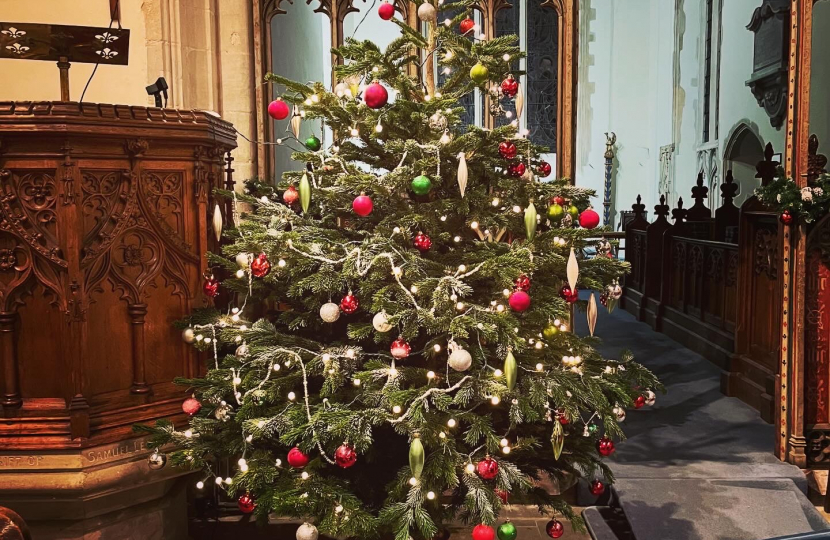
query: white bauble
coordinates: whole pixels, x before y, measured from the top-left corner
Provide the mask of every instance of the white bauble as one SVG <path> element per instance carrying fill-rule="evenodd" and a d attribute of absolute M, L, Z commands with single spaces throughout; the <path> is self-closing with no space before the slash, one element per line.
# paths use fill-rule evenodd
<path fill-rule="evenodd" d="M 320 307 L 320 316 L 325 322 L 332 323 L 338 320 L 340 316 L 340 309 L 338 305 L 331 302 L 329 302 Z"/>
<path fill-rule="evenodd" d="M 348 84 L 344 82 L 340 82 L 335 86 L 334 90 L 335 94 L 339 97 L 352 98 L 351 90 Z"/>
<path fill-rule="evenodd" d="M 621 286 L 617 283 L 608 286 L 608 294 L 611 298 L 615 300 L 619 300 L 623 293 Z"/>
<path fill-rule="evenodd" d="M 454 370 L 463 372 L 470 368 L 472 362 L 472 358 L 469 352 L 461 348 L 457 348 L 449 355 L 448 362 L 449 366 Z"/>
<path fill-rule="evenodd" d="M 620 407 L 614 407 L 612 411 L 615 415 L 617 419 L 618 422 L 623 422 L 626 418 L 626 413 L 624 409 Z"/>
<path fill-rule="evenodd" d="M 656 400 L 656 396 L 654 392 L 649 390 L 644 393 L 645 403 L 648 406 L 652 406 L 655 404 Z"/>
<path fill-rule="evenodd" d="M 385 311 L 383 311 L 376 314 L 373 318 L 372 323 L 375 330 L 382 333 L 385 333 L 391 330 L 393 327 L 388 321 L 388 317 Z"/>
<path fill-rule="evenodd" d="M 249 267 L 250 261 L 250 253 L 242 252 L 237 255 L 235 260 L 238 266 L 244 269 Z"/>
<path fill-rule="evenodd" d="M 239 345 L 235 351 L 235 354 L 236 358 L 241 359 L 248 355 L 248 349 L 247 345 L 244 343 L 240 345 Z"/>
<path fill-rule="evenodd" d="M 423 2 L 418 8 L 417 12 L 418 18 L 422 21 L 427 22 L 431 21 L 436 20 L 437 16 L 437 12 L 436 8 L 432 4 L 428 2 Z"/>
<path fill-rule="evenodd" d="M 185 343 L 192 344 L 195 340 L 195 334 L 193 329 L 192 328 L 188 328 L 182 331 L 182 338 Z"/>
<path fill-rule="evenodd" d="M 296 535 L 296 540 L 317 540 L 319 535 L 317 528 L 313 525 L 306 522 L 301 525 L 297 530 Z"/>

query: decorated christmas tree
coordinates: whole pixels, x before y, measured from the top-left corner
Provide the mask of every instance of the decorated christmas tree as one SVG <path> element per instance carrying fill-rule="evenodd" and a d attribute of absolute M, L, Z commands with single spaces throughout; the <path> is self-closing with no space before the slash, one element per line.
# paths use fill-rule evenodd
<path fill-rule="evenodd" d="M 544 151 L 516 129 L 523 105 L 512 63 L 520 56 L 514 36 L 483 40 L 466 14 L 438 23 L 442 7 L 421 3 L 417 13 L 428 29 L 426 37 L 393 18 L 393 6 L 382 3 L 379 16 L 400 28 L 401 35 L 382 52 L 373 42 L 349 40 L 335 52 L 343 59 L 333 93 L 320 84 L 301 84 L 273 74 L 267 78 L 283 96 L 269 105 L 269 114 L 287 130 L 276 150 L 291 151 L 297 167 L 272 183 L 250 181 L 244 194 L 220 193 L 235 200 L 234 227 L 224 231 L 223 255 L 209 260 L 215 276 L 205 281 L 204 294 L 227 299 L 228 310 L 202 309 L 183 322 L 183 338 L 207 356 L 205 377 L 178 381 L 193 395 L 182 406 L 191 417 L 186 431 L 164 422 L 148 428 L 157 447 L 173 443 L 172 464 L 205 472 L 197 487 L 227 490 L 243 510 L 264 519 L 270 514 L 307 519 L 297 532 L 297 539 L 316 539 L 318 532 L 334 537 L 434 539 L 451 520 L 468 523 L 475 540 L 516 539 L 516 527 L 499 519 L 499 511 L 509 503 L 533 504 L 549 517 L 548 534 L 555 539 L 563 534 L 562 516 L 580 523 L 567 504 L 543 487 L 584 478 L 598 495 L 613 478 L 601 459 L 614 453 L 626 408 L 653 403 L 657 380 L 626 353 L 614 361 L 600 357 L 593 338 L 574 334 L 572 317 L 587 317 L 593 333 L 598 303 L 578 291 L 596 291 L 610 308 L 621 293 L 618 280 L 626 270 L 596 229 L 600 217 L 588 206 L 591 193 L 564 180 L 546 180 L 552 168 L 540 158 Z M 503 126 L 490 129 L 462 125 L 459 100 L 478 89 L 487 97 L 487 112 Z M 300 123 L 319 118 L 334 137 L 331 145 L 322 147 L 323 134 L 299 141 Z M 216 464 L 231 458 L 234 475 L 223 479 Z M 157 452 L 152 463 L 162 465 L 167 457 Z"/>

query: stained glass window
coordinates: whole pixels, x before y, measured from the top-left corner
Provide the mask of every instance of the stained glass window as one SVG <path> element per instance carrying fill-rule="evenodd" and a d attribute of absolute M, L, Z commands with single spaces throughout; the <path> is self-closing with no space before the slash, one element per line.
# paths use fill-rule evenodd
<path fill-rule="evenodd" d="M 556 145 L 558 85 L 558 13 L 550 7 L 541 7 L 541 0 L 527 0 L 527 23 L 526 27 L 527 59 L 526 65 L 527 81 L 525 92 L 526 113 L 526 126 L 529 131 L 529 137 L 533 143 L 549 147 L 555 153 Z"/>
<path fill-rule="evenodd" d="M 521 0 L 513 0 L 513 7 L 502 9 L 497 12 L 496 19 L 496 36 L 514 35 L 518 36 L 520 33 L 520 20 Z M 497 127 L 509 124 L 515 117 L 515 101 L 508 99 L 502 99 L 502 106 L 505 110 L 510 112 L 510 117 L 503 116 L 497 117 L 496 122 Z M 519 60 L 514 60 L 511 64 L 512 69 L 516 71 L 520 69 Z"/>
<path fill-rule="evenodd" d="M 459 105 L 465 108 L 465 112 L 461 117 L 462 125 L 467 126 L 465 125 L 475 124 L 475 95 L 473 92 L 462 97 L 459 101 Z M 461 13 L 463 8 L 457 9 L 447 9 L 441 13 L 442 15 L 451 20 Z M 437 83 L 439 86 L 444 84 L 448 76 L 438 69 Z M 451 1 L 446 2 L 445 6 L 450 6 L 455 2 Z"/>

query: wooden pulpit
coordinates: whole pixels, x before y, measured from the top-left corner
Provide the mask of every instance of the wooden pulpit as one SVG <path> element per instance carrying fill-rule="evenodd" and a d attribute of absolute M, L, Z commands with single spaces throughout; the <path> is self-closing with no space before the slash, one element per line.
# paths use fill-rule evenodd
<path fill-rule="evenodd" d="M 172 323 L 208 301 L 200 292 L 206 252 L 218 243 L 208 225 L 215 205 L 213 188 L 233 188 L 230 151 L 237 145 L 234 126 L 205 112 L 71 102 L 0 102 L 0 423 L 0 504 L 18 512 L 27 521 L 76 519 L 100 515 L 158 497 L 165 490 L 158 484 L 182 473 L 171 468 L 149 472 L 145 457 L 153 450 L 131 432 L 131 424 L 165 418 L 180 420 L 184 390 L 171 383 L 175 376 L 194 376 L 201 366 L 192 348 L 184 343 Z"/>

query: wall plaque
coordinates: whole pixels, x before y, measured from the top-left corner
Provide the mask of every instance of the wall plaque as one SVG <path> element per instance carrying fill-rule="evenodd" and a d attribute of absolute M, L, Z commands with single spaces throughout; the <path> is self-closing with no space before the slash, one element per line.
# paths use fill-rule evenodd
<path fill-rule="evenodd" d="M 773 127 L 781 128 L 786 115 L 787 79 L 787 52 L 789 44 L 789 31 L 790 9 L 789 0 L 764 0 L 761 6 L 755 10 L 747 29 L 755 33 L 753 72 L 751 78 L 746 82 L 759 104 L 767 114 Z"/>

